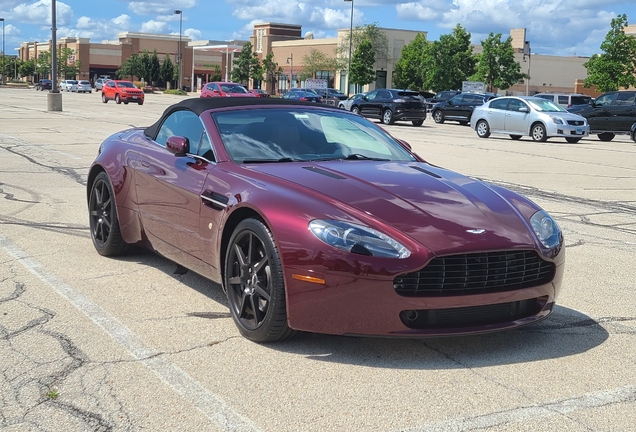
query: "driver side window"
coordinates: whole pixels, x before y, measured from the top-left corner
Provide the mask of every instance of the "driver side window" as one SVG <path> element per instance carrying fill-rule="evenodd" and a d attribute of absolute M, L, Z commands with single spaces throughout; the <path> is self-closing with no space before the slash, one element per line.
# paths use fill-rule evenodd
<path fill-rule="evenodd" d="M 596 105 L 599 106 L 607 106 L 611 105 L 613 99 L 615 95 L 616 94 L 612 93 L 599 97 L 596 101 Z"/>
<path fill-rule="evenodd" d="M 185 110 L 181 110 L 173 113 L 167 118 L 161 126 L 155 141 L 159 144 L 165 147 L 168 138 L 172 136 L 181 136 L 189 139 L 190 149 L 189 153 L 198 154 L 199 147 L 202 140 L 202 135 L 204 131 L 202 123 L 197 115 L 190 111 Z"/>

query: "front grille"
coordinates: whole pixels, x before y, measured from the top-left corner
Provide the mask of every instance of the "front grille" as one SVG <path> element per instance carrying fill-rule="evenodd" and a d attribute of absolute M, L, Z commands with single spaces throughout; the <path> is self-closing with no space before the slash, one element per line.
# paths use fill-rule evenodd
<path fill-rule="evenodd" d="M 399 295 L 413 297 L 435 297 L 458 296 L 501 292 L 532 287 L 548 283 L 554 278 L 555 268 L 554 264 L 541 259 L 535 251 L 501 251 L 436 257 L 430 261 L 428 265 L 418 271 L 397 276 L 394 280 L 394 288 Z"/>
<path fill-rule="evenodd" d="M 537 298 L 512 302 L 468 307 L 427 310 L 405 310 L 400 313 L 400 319 L 405 326 L 412 329 L 446 329 L 493 325 L 510 322 L 530 317 L 539 313 L 545 305 L 547 299 L 545 297 Z"/>
<path fill-rule="evenodd" d="M 577 126 L 583 126 L 585 122 L 582 120 L 569 120 L 566 122 L 570 125 Z"/>

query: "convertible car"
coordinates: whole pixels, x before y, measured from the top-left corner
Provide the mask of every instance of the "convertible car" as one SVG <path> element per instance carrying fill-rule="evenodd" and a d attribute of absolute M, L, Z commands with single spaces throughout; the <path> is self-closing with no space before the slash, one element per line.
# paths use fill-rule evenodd
<path fill-rule="evenodd" d="M 470 334 L 510 329 L 539 321 L 551 313 L 560 290 L 565 260 L 562 232 L 555 221 L 533 202 L 511 191 L 430 164 L 413 152 L 407 143 L 395 138 L 369 120 L 338 108 L 304 102 L 262 98 L 188 99 L 169 107 L 153 126 L 122 131 L 105 139 L 89 172 L 87 194 L 92 241 L 99 255 L 115 256 L 127 253 L 137 246 L 146 247 L 221 285 L 227 296 L 231 314 L 242 336 L 257 342 L 275 342 L 303 331 L 342 335 L 412 337 Z"/>

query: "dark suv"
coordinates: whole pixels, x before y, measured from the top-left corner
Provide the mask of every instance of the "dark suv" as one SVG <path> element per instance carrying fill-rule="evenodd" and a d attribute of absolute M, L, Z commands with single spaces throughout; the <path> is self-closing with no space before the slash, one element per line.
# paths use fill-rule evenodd
<path fill-rule="evenodd" d="M 457 121 L 463 125 L 468 125 L 474 108 L 481 105 L 487 101 L 498 96 L 490 93 L 483 94 L 479 93 L 460 93 L 445 102 L 440 102 L 434 105 L 431 111 L 431 115 L 436 123 L 443 123 L 447 120 Z"/>
<path fill-rule="evenodd" d="M 421 126 L 426 118 L 427 111 L 424 98 L 420 96 L 418 92 L 408 90 L 390 89 L 376 89 L 354 100 L 351 105 L 351 111 L 362 116 L 372 118 L 378 118 L 385 124 L 391 124 L 397 121 L 411 121 L 414 126 Z"/>
<path fill-rule="evenodd" d="M 614 138 L 616 134 L 630 134 L 630 130 L 632 126 L 636 121 L 636 91 L 614 91 L 603 94 L 587 105 L 574 106 L 568 110 L 586 118 L 590 127 L 590 134 L 598 134 L 600 141 L 610 141 Z"/>

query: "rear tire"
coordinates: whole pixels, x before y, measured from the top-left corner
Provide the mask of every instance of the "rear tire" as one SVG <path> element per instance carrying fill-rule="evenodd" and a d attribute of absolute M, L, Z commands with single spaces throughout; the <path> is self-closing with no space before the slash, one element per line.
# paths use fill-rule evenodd
<path fill-rule="evenodd" d="M 102 101 L 103 103 L 107 103 L 108 101 L 108 100 L 103 92 L 102 93 Z"/>
<path fill-rule="evenodd" d="M 115 100 L 116 104 L 121 104 L 121 100 L 119 94 L 116 94 L 115 96 Z"/>
<path fill-rule="evenodd" d="M 440 110 L 435 110 L 437 111 L 433 112 L 433 118 L 435 122 L 436 123 L 441 124 L 445 123 L 443 122 L 445 121 L 443 112 Z"/>
<path fill-rule="evenodd" d="M 394 123 L 393 118 L 393 114 L 391 110 L 390 109 L 386 109 L 382 114 L 382 123 L 386 125 L 389 125 Z"/>
<path fill-rule="evenodd" d="M 614 139 L 615 135 L 614 133 L 610 132 L 607 132 L 599 134 L 598 135 L 599 140 L 606 142 L 612 141 Z"/>
<path fill-rule="evenodd" d="M 490 131 L 489 126 L 486 120 L 479 120 L 476 125 L 476 129 L 477 135 L 481 138 L 487 138 L 491 135 Z"/>
<path fill-rule="evenodd" d="M 581 139 L 582 138 L 567 137 L 565 138 L 568 143 L 578 143 Z"/>
<path fill-rule="evenodd" d="M 116 256 L 125 254 L 130 250 L 131 246 L 122 239 L 117 213 L 116 202 L 116 198 L 110 183 L 108 175 L 104 172 L 100 172 L 96 177 L 91 188 L 89 200 L 89 221 L 91 236 L 94 246 L 99 254 L 105 256 Z"/>

